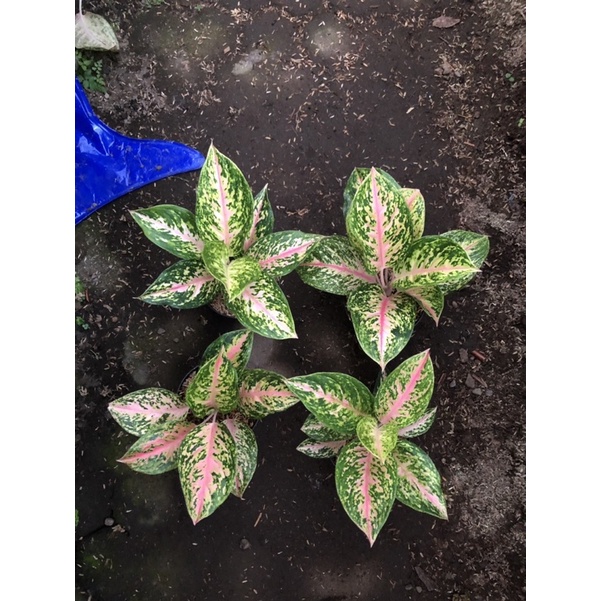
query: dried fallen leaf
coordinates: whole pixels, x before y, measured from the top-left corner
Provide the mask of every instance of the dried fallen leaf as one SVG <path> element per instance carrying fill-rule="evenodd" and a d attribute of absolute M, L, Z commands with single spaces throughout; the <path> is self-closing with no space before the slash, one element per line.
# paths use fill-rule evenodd
<path fill-rule="evenodd" d="M 432 25 L 437 28 L 450 28 L 456 25 L 460 22 L 460 19 L 446 16 L 441 16 L 433 20 Z"/>

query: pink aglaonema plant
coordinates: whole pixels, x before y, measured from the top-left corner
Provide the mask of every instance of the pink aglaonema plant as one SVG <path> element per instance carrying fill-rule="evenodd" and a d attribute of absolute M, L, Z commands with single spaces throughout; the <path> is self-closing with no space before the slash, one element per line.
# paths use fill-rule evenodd
<path fill-rule="evenodd" d="M 219 337 L 205 351 L 197 371 L 180 393 L 154 387 L 132 392 L 111 402 L 108 407 L 110 413 L 124 430 L 139 438 L 119 461 L 138 472 L 154 475 L 177 469 L 188 512 L 194 524 L 212 514 L 231 494 L 242 498 L 256 469 L 258 450 L 252 424 L 267 415 L 285 410 L 299 401 L 287 386 L 284 377 L 276 373 L 259 369 L 246 369 L 252 349 L 253 333 L 245 329 L 229 332 Z"/>
<path fill-rule="evenodd" d="M 486 236 L 463 230 L 453 230 L 440 235 L 423 236 L 425 221 L 425 201 L 419 190 L 401 187 L 390 175 L 381 169 L 356 168 L 352 173 L 345 188 L 343 211 L 345 216 L 347 236 L 336 235 L 323 238 L 316 243 L 297 270 L 304 282 L 320 290 L 347 297 L 347 306 L 359 344 L 366 354 L 380 365 L 383 373 L 387 364 L 401 352 L 411 337 L 418 312 L 422 311 L 437 323 L 443 310 L 445 295 L 466 286 L 482 265 L 489 251 L 489 242 Z"/>
<path fill-rule="evenodd" d="M 301 429 L 309 437 L 296 448 L 301 452 L 313 458 L 336 458 L 335 477 L 337 492 L 343 507 L 350 518 L 365 534 L 372 546 L 385 523 L 396 500 L 413 509 L 446 520 L 447 512 L 440 476 L 434 464 L 425 452 L 408 439 L 426 432 L 434 422 L 436 408 L 428 409 L 434 386 L 434 373 L 429 351 L 424 351 L 406 360 L 382 380 L 375 394 L 358 380 L 348 375 L 332 372 L 317 373 L 288 379 L 286 384 L 310 412 Z"/>

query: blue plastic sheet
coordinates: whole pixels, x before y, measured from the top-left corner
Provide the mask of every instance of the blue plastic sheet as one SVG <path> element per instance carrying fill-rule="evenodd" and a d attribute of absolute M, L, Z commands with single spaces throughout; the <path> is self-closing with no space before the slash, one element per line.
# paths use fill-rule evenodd
<path fill-rule="evenodd" d="M 95 211 L 112 201 L 136 189 L 169 176 L 202 168 L 205 158 L 201 153 L 180 143 L 168 141 L 135 139 L 120 134 L 103 123 L 94 113 L 81 84 L 76 78 L 75 101 L 75 221 L 76 225 Z"/>

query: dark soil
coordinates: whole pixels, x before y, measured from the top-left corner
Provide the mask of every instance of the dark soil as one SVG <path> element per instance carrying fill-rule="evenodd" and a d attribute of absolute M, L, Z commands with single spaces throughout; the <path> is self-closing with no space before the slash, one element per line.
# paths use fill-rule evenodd
<path fill-rule="evenodd" d="M 335 492 L 333 462 L 312 460 L 294 450 L 304 437 L 300 429 L 307 411 L 300 405 L 256 424 L 260 463 L 243 501 L 232 497 L 211 516 L 193 527 L 185 507 L 176 472 L 145 477 L 116 462 L 134 440 L 111 419 L 106 404 L 125 393 L 151 385 L 175 389 L 214 338 L 240 325 L 206 307 L 186 312 L 147 305 L 135 299 L 174 259 L 147 240 L 127 211 L 170 202 L 193 210 L 198 172 L 167 178 L 108 204 L 76 227 L 76 272 L 85 287 L 76 300 L 76 570 L 77 599 L 98 601 L 295 600 L 513 601 L 525 598 L 525 3 L 521 1 L 293 1 L 219 2 L 131 0 L 87 1 L 86 9 L 105 16 L 115 27 L 122 48 L 118 54 L 104 59 L 107 94 L 89 93 L 90 104 L 107 124 L 130 137 L 177 140 L 206 153 L 211 142 L 236 161 L 256 192 L 267 182 L 278 230 L 297 229 L 324 234 L 345 233 L 341 209 L 344 184 L 354 166 L 383 166 L 404 186 L 420 188 L 427 202 L 426 234 L 462 228 L 490 235 L 491 254 L 471 286 L 449 297 L 439 327 L 422 318 L 408 347 L 392 365 L 429 347 L 435 361 L 437 419 L 432 429 L 418 440 L 441 470 L 450 516 L 446 523 L 396 504 L 373 548 L 344 512 Z M 251 365 L 291 375 L 340 370 L 373 385 L 379 368 L 358 347 L 342 299 L 308 287 L 293 273 L 282 281 L 297 324 L 298 340 L 274 341 L 256 337 Z M 436 29 L 431 22 L 443 14 L 461 19 L 452 29 Z M 235 75 L 246 63 L 255 60 L 251 71 Z"/>

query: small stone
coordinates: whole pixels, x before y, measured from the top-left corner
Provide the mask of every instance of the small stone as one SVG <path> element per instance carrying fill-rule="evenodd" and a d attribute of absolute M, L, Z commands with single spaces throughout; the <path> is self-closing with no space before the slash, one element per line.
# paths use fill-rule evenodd
<path fill-rule="evenodd" d="M 469 388 L 475 388 L 476 384 L 474 378 L 470 375 L 472 374 L 468 374 L 467 378 L 466 376 L 465 385 Z"/>
<path fill-rule="evenodd" d="M 454 379 L 449 383 L 449 387 L 451 388 L 455 388 L 456 386 L 456 380 Z"/>
<path fill-rule="evenodd" d="M 157 331 L 158 334 L 161 335 L 165 333 L 165 329 L 163 328 L 159 328 Z"/>
<path fill-rule="evenodd" d="M 242 550 L 246 550 L 250 549 L 251 545 L 249 541 L 247 539 L 243 538 L 240 542 L 240 547 Z"/>
<path fill-rule="evenodd" d="M 105 518 L 104 523 L 105 526 L 110 527 L 114 526 L 115 522 L 114 518 L 110 517 L 106 517 L 108 518 Z"/>
<path fill-rule="evenodd" d="M 413 589 L 413 585 L 409 584 L 405 586 L 405 590 L 411 590 Z"/>
<path fill-rule="evenodd" d="M 487 389 L 485 395 L 488 397 L 492 397 L 493 395 L 493 391 L 489 389 Z"/>
<path fill-rule="evenodd" d="M 421 593 L 423 589 L 421 588 L 423 587 L 417 586 L 416 587 L 416 591 L 419 593 Z"/>
<path fill-rule="evenodd" d="M 476 388 L 472 389 L 472 393 L 476 395 L 482 395 L 482 389 L 478 387 L 479 388 Z"/>
<path fill-rule="evenodd" d="M 466 363 L 468 360 L 469 356 L 467 350 L 463 349 L 460 349 L 459 352 L 460 359 L 462 363 Z"/>

